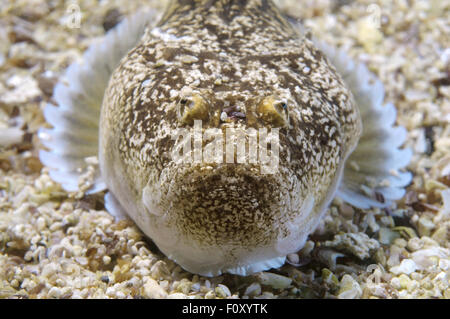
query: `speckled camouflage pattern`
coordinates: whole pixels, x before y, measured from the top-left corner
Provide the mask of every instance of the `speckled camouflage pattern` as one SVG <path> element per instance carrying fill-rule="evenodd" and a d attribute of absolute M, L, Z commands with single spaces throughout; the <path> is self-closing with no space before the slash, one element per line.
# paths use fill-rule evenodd
<path fill-rule="evenodd" d="M 352 96 L 340 77 L 309 39 L 299 34 L 283 17 L 271 1 L 259 0 L 237 0 L 207 1 L 181 0 L 172 2 L 157 27 L 147 30 L 139 45 L 130 51 L 113 74 L 106 92 L 102 108 L 100 131 L 100 163 L 103 176 L 110 189 L 128 213 L 161 250 L 189 271 L 214 274 L 285 255 L 299 249 L 315 226 L 334 193 L 346 158 L 356 145 L 361 131 L 360 117 Z M 258 164 L 175 163 L 171 156 L 175 142 L 171 137 L 178 128 L 192 128 L 192 121 L 179 121 L 187 101 L 192 102 L 195 96 L 205 107 L 194 119 L 201 119 L 204 130 L 209 128 L 245 130 L 249 128 L 280 127 L 279 169 L 275 174 L 261 174 Z M 284 102 L 286 125 L 282 125 L 261 106 L 268 99 Z M 240 116 L 223 121 L 221 114 L 231 108 L 239 111 Z"/>

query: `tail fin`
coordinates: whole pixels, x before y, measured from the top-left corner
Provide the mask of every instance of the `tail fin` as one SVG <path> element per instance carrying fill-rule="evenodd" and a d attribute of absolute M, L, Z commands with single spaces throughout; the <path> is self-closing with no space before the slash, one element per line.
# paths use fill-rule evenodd
<path fill-rule="evenodd" d="M 74 63 L 66 70 L 65 79 L 55 86 L 53 98 L 59 106 L 48 104 L 44 110 L 44 115 L 47 122 L 54 127 L 50 129 L 42 128 L 39 132 L 39 136 L 42 142 L 49 150 L 41 150 L 39 155 L 42 163 L 50 168 L 50 177 L 58 182 L 68 191 L 75 191 L 79 189 L 79 180 L 81 173 L 85 172 L 88 166 L 86 158 L 98 156 L 98 141 L 100 112 L 104 93 L 111 75 L 121 60 L 139 41 L 143 35 L 146 27 L 157 22 L 158 12 L 149 10 L 124 19 L 118 26 L 108 32 L 101 41 L 90 46 L 83 56 L 82 64 Z M 104 190 L 106 186 L 97 170 L 93 185 L 89 190 L 89 194 Z"/>

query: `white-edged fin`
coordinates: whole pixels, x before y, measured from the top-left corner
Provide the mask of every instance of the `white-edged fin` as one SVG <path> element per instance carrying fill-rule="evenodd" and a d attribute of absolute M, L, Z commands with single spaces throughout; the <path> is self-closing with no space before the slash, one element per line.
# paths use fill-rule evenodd
<path fill-rule="evenodd" d="M 207 277 L 213 277 L 221 275 L 227 273 L 236 275 L 245 276 L 251 275 L 263 271 L 267 271 L 271 269 L 279 268 L 284 265 L 286 260 L 286 255 L 281 257 L 277 257 L 254 263 L 243 266 L 239 266 L 228 268 L 227 267 L 223 268 L 217 267 L 209 268 L 205 268 L 206 270 L 191 270 L 187 267 L 182 267 L 187 270 L 198 274 Z M 170 258 L 176 262 L 176 259 Z"/>
<path fill-rule="evenodd" d="M 111 192 L 107 192 L 104 197 L 105 205 L 105 207 L 108 213 L 109 213 L 114 217 L 116 221 L 121 220 L 127 219 L 129 218 L 125 211 L 118 201 Z"/>
<path fill-rule="evenodd" d="M 332 47 L 318 40 L 313 39 L 314 43 L 327 57 L 342 77 L 353 94 L 356 103 L 360 110 L 363 127 L 362 135 L 357 146 L 347 160 L 342 181 L 336 194 L 347 202 L 359 208 L 366 209 L 372 207 L 386 207 L 391 205 L 393 200 L 397 200 L 403 197 L 405 193 L 405 187 L 412 181 L 412 173 L 404 171 L 411 159 L 413 150 L 400 148 L 405 141 L 407 134 L 406 128 L 399 126 L 395 126 L 396 116 L 396 108 L 390 103 L 383 105 L 384 95 L 384 87 L 380 80 L 361 63 L 356 63 L 343 51 Z"/>
<path fill-rule="evenodd" d="M 222 270 L 223 273 L 228 273 L 243 276 L 247 276 L 259 272 L 268 270 L 274 268 L 279 268 L 284 265 L 286 260 L 286 256 L 278 257 L 260 262 L 240 267 L 231 268 Z"/>
<path fill-rule="evenodd" d="M 57 107 L 49 104 L 44 109 L 45 120 L 54 127 L 50 129 L 43 128 L 39 132 L 39 136 L 44 145 L 49 150 L 41 150 L 39 155 L 42 163 L 50 168 L 50 177 L 60 183 L 66 191 L 78 191 L 80 175 L 85 172 L 89 164 L 84 159 L 98 155 L 98 137 L 100 112 L 104 93 L 111 75 L 123 57 L 133 48 L 137 45 L 144 33 L 146 27 L 157 22 L 159 13 L 153 10 L 145 10 L 125 19 L 117 26 L 106 34 L 99 42 L 92 45 L 84 53 L 82 63 L 75 63 L 69 66 L 63 79 L 54 88 L 53 100 L 57 102 Z M 102 181 L 99 170 L 97 170 L 93 185 L 87 193 L 92 193 L 104 190 L 106 186 Z"/>

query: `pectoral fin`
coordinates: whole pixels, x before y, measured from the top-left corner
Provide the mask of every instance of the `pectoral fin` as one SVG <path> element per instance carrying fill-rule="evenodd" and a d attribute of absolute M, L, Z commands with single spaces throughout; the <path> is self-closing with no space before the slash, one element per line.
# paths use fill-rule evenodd
<path fill-rule="evenodd" d="M 100 112 L 104 93 L 111 75 L 123 57 L 139 42 L 147 26 L 157 21 L 158 15 L 156 11 L 151 10 L 138 13 L 126 19 L 105 35 L 101 41 L 90 46 L 84 54 L 82 63 L 74 63 L 66 70 L 65 77 L 55 86 L 53 100 L 57 102 L 57 106 L 48 104 L 44 110 L 44 115 L 47 122 L 53 126 L 49 129 L 44 128 L 39 131 L 39 136 L 43 144 L 49 150 L 41 150 L 39 155 L 42 163 L 50 168 L 50 177 L 58 182 L 68 191 L 77 191 L 79 187 L 79 179 L 81 174 L 86 171 L 89 164 L 84 159 L 98 156 Z M 92 193 L 104 190 L 106 186 L 98 169 L 95 174 L 93 184 L 87 193 Z"/>
<path fill-rule="evenodd" d="M 338 190 L 337 195 L 347 202 L 359 208 L 384 207 L 391 205 L 392 201 L 402 198 L 405 193 L 405 187 L 412 181 L 412 173 L 404 171 L 412 156 L 412 150 L 407 148 L 401 149 L 408 133 L 404 127 L 396 125 L 396 109 L 394 105 L 389 103 L 383 105 L 384 95 L 384 87 L 380 80 L 361 63 L 355 63 L 344 51 L 333 48 L 322 42 L 314 40 L 317 47 L 326 54 L 329 60 L 336 68 L 354 95 L 355 101 L 359 108 L 362 119 L 363 129 L 362 135 L 356 148 L 347 160 L 341 184 Z"/>

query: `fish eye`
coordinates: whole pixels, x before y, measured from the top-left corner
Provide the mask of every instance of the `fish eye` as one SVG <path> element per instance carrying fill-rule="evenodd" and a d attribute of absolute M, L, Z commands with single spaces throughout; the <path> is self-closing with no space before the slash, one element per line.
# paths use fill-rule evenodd
<path fill-rule="evenodd" d="M 180 99 L 178 108 L 180 117 L 182 118 L 184 114 L 195 106 L 195 101 L 190 97 L 184 97 Z"/>
<path fill-rule="evenodd" d="M 288 105 L 286 101 L 276 101 L 275 103 L 275 107 L 280 114 L 287 113 L 287 111 Z"/>
<path fill-rule="evenodd" d="M 179 102 L 177 106 L 177 113 L 179 121 L 183 124 L 189 125 L 193 125 L 194 120 L 203 120 L 207 121 L 209 117 L 208 105 L 203 97 L 198 94 L 193 94 L 192 96 L 186 97 L 182 97 Z"/>
<path fill-rule="evenodd" d="M 289 119 L 288 106 L 287 101 L 283 100 L 278 100 L 271 96 L 270 96 L 263 99 L 258 105 L 257 110 L 264 122 L 274 127 L 284 127 L 288 125 Z"/>

